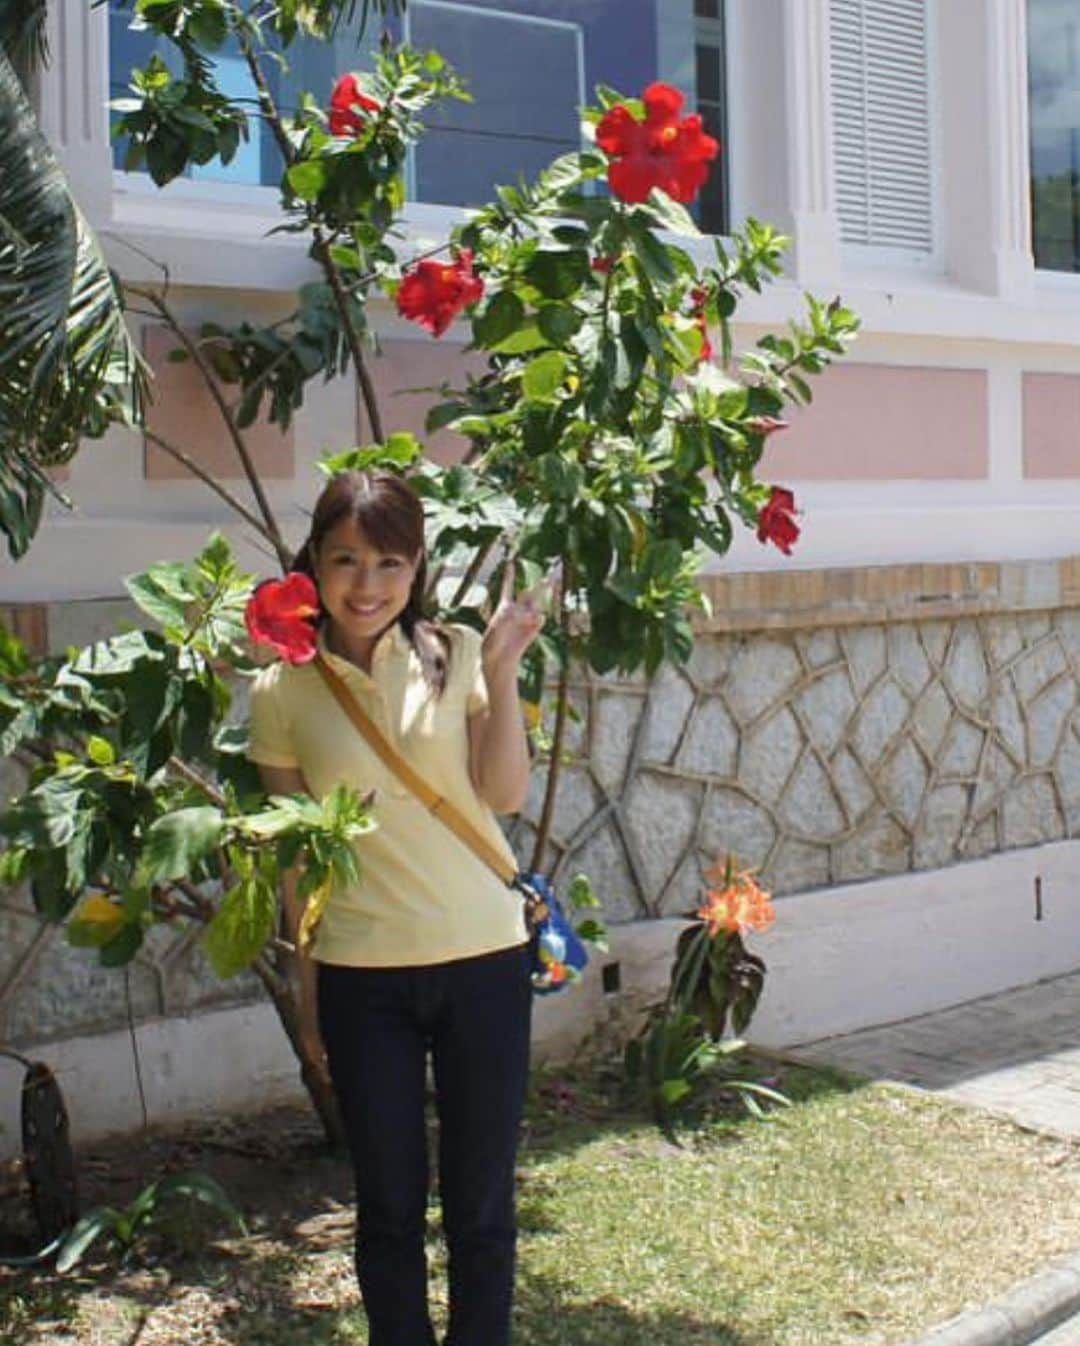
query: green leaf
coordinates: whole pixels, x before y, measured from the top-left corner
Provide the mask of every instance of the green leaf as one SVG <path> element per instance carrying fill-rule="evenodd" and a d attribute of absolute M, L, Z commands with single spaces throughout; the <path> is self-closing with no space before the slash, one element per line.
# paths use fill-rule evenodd
<path fill-rule="evenodd" d="M 701 237 L 701 231 L 692 217 L 685 207 L 660 190 L 654 190 L 646 206 L 640 207 L 638 213 L 650 215 L 661 228 L 680 234 L 695 237 Z"/>
<path fill-rule="evenodd" d="M 302 160 L 290 166 L 285 175 L 287 184 L 300 199 L 307 202 L 315 202 L 326 186 L 330 175 L 330 165 L 325 160 Z"/>
<path fill-rule="evenodd" d="M 141 925 L 127 923 L 114 938 L 99 949 L 99 961 L 103 967 L 120 967 L 130 963 L 143 943 L 144 931 Z"/>
<path fill-rule="evenodd" d="M 489 348 L 494 353 L 511 355 L 528 353 L 548 346 L 550 342 L 540 330 L 537 318 L 530 316 L 524 320 L 518 329 Z"/>
<path fill-rule="evenodd" d="M 590 262 L 588 253 L 582 250 L 541 250 L 536 252 L 530 260 L 525 271 L 526 279 L 548 299 L 565 299 L 576 293 L 586 281 L 590 274 Z"/>
<path fill-rule="evenodd" d="M 272 934 L 277 916 L 277 901 L 274 889 L 264 876 L 256 871 L 229 891 L 204 932 L 203 947 L 214 970 L 223 978 L 234 976 L 248 968 Z"/>
<path fill-rule="evenodd" d="M 159 1180 L 156 1185 L 158 1202 L 179 1198 L 186 1198 L 204 1203 L 220 1213 L 244 1235 L 247 1231 L 243 1218 L 220 1184 L 207 1174 L 192 1170 L 185 1172 L 170 1174 Z"/>
<path fill-rule="evenodd" d="M 568 901 L 571 907 L 576 910 L 601 908 L 602 904 L 587 876 L 583 874 L 576 874 L 570 883 L 567 892 Z"/>
<path fill-rule="evenodd" d="M 57 1256 L 56 1269 L 62 1275 L 77 1265 L 94 1242 L 103 1234 L 114 1231 L 121 1213 L 110 1207 L 97 1207 L 79 1219 L 61 1245 Z"/>
<path fill-rule="evenodd" d="M 87 753 L 90 759 L 95 765 L 105 767 L 113 765 L 116 759 L 114 746 L 108 740 L 96 735 L 91 735 L 87 742 Z"/>
<path fill-rule="evenodd" d="M 603 923 L 593 918 L 589 918 L 580 922 L 576 927 L 576 932 L 581 940 L 591 944 L 602 952 L 606 952 L 608 948 L 607 930 Z"/>
<path fill-rule="evenodd" d="M 579 331 L 584 321 L 584 315 L 571 305 L 554 303 L 545 305 L 537 313 L 537 322 L 541 333 L 555 346 L 563 346 Z"/>
<path fill-rule="evenodd" d="M 522 393 L 529 401 L 546 402 L 553 401 L 565 378 L 570 359 L 564 351 L 550 350 L 535 357 L 526 365 L 522 379 Z"/>
<path fill-rule="evenodd" d="M 183 627 L 188 606 L 195 596 L 191 582 L 190 567 L 184 563 L 161 563 L 140 574 L 126 578 L 124 584 L 129 594 L 142 611 L 166 627 Z"/>
<path fill-rule="evenodd" d="M 670 1106 L 676 1104 L 685 1098 L 692 1090 L 692 1086 L 687 1080 L 679 1078 L 665 1079 L 660 1085 L 659 1090 L 664 1102 Z"/>
<path fill-rule="evenodd" d="M 495 295 L 482 313 L 473 318 L 473 331 L 475 344 L 486 349 L 493 347 L 517 330 L 525 315 L 524 304 L 512 290 L 502 290 Z"/>
<path fill-rule="evenodd" d="M 220 810 L 213 806 L 198 806 L 181 809 L 165 815 L 155 821 L 147 832 L 140 857 L 138 870 L 140 883 L 147 884 L 157 881 L 189 877 L 197 867 L 220 843 L 224 826 L 224 818 Z"/>

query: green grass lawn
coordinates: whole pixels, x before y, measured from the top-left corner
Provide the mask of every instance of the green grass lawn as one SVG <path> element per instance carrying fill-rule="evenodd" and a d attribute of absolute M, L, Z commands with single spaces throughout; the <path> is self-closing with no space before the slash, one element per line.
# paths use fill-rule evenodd
<path fill-rule="evenodd" d="M 795 1102 L 759 1123 L 719 1095 L 706 1104 L 674 1145 L 619 1099 L 612 1076 L 599 1069 L 575 1076 L 540 1076 L 534 1089 L 520 1168 L 521 1231 L 516 1346 L 826 1346 L 899 1342 L 968 1305 L 985 1302 L 1054 1256 L 1080 1248 L 1080 1149 L 911 1092 L 850 1082 L 792 1067 L 764 1065 Z M 207 1225 L 175 1225 L 173 1245 L 148 1244 L 145 1263 L 122 1268 L 104 1256 L 66 1278 L 10 1272 L 0 1275 L 0 1341 L 6 1346 L 359 1346 L 367 1341 L 351 1270 L 351 1218 L 346 1165 L 323 1151 L 307 1117 L 278 1114 L 147 1142 L 142 1178 L 131 1173 L 131 1145 L 90 1159 L 102 1199 L 114 1200 L 166 1166 L 204 1168 L 220 1178 L 251 1220 L 250 1236 L 207 1244 Z M 432 1299 L 440 1321 L 446 1305 L 436 1202 L 432 1202 Z"/>

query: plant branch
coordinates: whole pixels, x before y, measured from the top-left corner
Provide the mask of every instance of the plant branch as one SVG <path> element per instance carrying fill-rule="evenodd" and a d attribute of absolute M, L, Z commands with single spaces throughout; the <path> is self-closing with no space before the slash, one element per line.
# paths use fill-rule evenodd
<path fill-rule="evenodd" d="M 319 225 L 312 224 L 313 251 L 331 288 L 342 322 L 346 340 L 360 386 L 373 438 L 381 443 L 384 436 L 374 388 L 367 370 L 358 334 L 353 323 L 349 307 L 350 297 L 340 271 L 330 254 L 330 245 Z M 290 167 L 296 162 L 297 153 L 288 135 L 256 53 L 247 35 L 241 32 L 239 36 L 240 46 L 257 91 L 259 102 L 286 165 Z"/>
<path fill-rule="evenodd" d="M 346 288 L 340 272 L 330 253 L 330 247 L 318 225 L 313 227 L 314 250 L 330 286 L 342 321 L 346 339 L 360 386 L 373 439 L 377 442 L 383 442 L 384 432 L 374 387 L 367 369 L 359 337 L 352 320 L 350 309 L 350 295 Z"/>
<path fill-rule="evenodd" d="M 167 302 L 153 291 L 129 286 L 132 293 L 148 302 L 157 310 L 196 364 L 223 420 L 263 517 L 265 526 L 263 531 L 274 547 L 283 568 L 287 570 L 291 560 L 291 554 L 283 539 L 243 435 L 238 428 L 220 386 L 200 346 L 180 325 Z"/>
<path fill-rule="evenodd" d="M 167 765 L 169 769 L 200 791 L 216 806 L 224 810 L 228 805 L 228 801 L 217 789 L 198 772 L 178 757 L 174 755 L 169 758 Z"/>
<path fill-rule="evenodd" d="M 156 433 L 144 427 L 143 432 L 146 438 L 181 464 L 217 494 L 265 539 L 275 545 L 274 540 L 261 520 L 247 509 L 232 492 L 222 485 L 183 450 L 174 445 Z"/>
<path fill-rule="evenodd" d="M 569 563 L 563 557 L 565 582 L 559 587 L 558 604 L 558 622 L 562 640 L 563 663 L 560 670 L 557 694 L 556 716 L 548 775 L 543 804 L 531 865 L 533 872 L 543 872 L 543 862 L 552 820 L 556 793 L 559 778 L 567 717 L 570 667 L 569 629 L 570 621 L 566 596 L 571 587 Z"/>
<path fill-rule="evenodd" d="M 450 604 L 450 608 L 456 608 L 464 598 L 497 541 L 497 537 L 493 537 L 477 549 L 454 594 Z"/>

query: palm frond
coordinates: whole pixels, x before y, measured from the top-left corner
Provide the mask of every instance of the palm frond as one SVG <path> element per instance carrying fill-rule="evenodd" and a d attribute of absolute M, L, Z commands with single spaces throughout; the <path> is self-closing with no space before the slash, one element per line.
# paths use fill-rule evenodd
<path fill-rule="evenodd" d="M 329 31 L 336 31 L 342 24 L 352 25 L 359 15 L 357 26 L 357 36 L 362 35 L 373 13 L 381 17 L 404 14 L 408 0 L 314 0 L 314 8 L 319 11 L 320 17 L 326 25 Z"/>
<path fill-rule="evenodd" d="M 46 29 L 47 0 L 0 0 L 0 48 L 18 69 L 29 70 L 48 61 L 48 51 Z"/>
<path fill-rule="evenodd" d="M 73 201 L 65 177 L 39 128 L 10 61 L 0 50 L 0 460 L 8 470 L 0 480 L 0 492 L 13 480 L 26 481 L 22 508 L 33 524 L 40 509 L 34 507 L 42 468 L 69 460 L 83 437 L 101 435 L 114 420 L 139 421 L 148 375 L 125 327 L 122 298 L 90 226 Z M 14 537 L 4 521 L 16 506 L 0 500 L 0 527 L 12 548 Z"/>

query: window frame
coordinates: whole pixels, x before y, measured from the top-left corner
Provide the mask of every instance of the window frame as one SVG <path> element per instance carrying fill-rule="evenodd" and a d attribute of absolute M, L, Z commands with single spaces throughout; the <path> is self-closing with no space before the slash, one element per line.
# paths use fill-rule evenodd
<path fill-rule="evenodd" d="M 696 10 L 692 16 L 692 35 L 695 64 L 695 106 L 699 109 L 702 101 L 712 104 L 713 99 L 702 100 L 697 85 L 696 76 L 697 53 L 699 46 L 712 47 L 720 52 L 721 96 L 719 104 L 719 135 L 721 151 L 711 170 L 722 175 L 722 228 L 718 230 L 706 230 L 702 224 L 702 231 L 713 237 L 724 238 L 730 234 L 734 213 L 732 197 L 732 175 L 730 170 L 731 120 L 729 35 L 730 31 L 729 17 L 731 8 L 728 0 L 718 0 L 718 16 L 714 18 L 697 15 Z"/>
<path fill-rule="evenodd" d="M 1031 253 L 1036 286 L 1045 290 L 1059 288 L 1067 292 L 1080 287 L 1080 256 L 1076 268 L 1067 270 L 1041 265 L 1038 260 L 1035 247 L 1034 177 L 1033 170 L 1033 139 L 1031 81 L 1031 52 L 1030 23 L 1025 30 L 1026 41 L 1025 64 L 1027 79 L 1025 90 L 1025 109 L 1027 118 L 1028 172 L 1027 190 L 1028 194 L 1027 206 L 1029 222 Z M 1025 21 L 1030 17 L 1031 0 L 1024 0 Z M 1074 131 L 1080 132 L 1079 126 Z"/>

